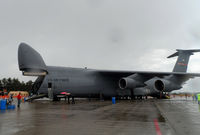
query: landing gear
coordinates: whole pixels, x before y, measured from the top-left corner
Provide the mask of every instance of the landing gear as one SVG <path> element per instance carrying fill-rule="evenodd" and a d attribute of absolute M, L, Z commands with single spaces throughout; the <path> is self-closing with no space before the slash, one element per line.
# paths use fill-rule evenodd
<path fill-rule="evenodd" d="M 161 93 L 156 96 L 158 99 L 169 99 L 169 94 L 165 92 L 159 92 Z"/>
<path fill-rule="evenodd" d="M 161 90 L 160 95 L 160 99 L 164 98 L 163 97 L 163 92 Z"/>
<path fill-rule="evenodd" d="M 137 96 L 135 97 L 139 100 L 142 100 L 143 98 L 143 96 Z"/>

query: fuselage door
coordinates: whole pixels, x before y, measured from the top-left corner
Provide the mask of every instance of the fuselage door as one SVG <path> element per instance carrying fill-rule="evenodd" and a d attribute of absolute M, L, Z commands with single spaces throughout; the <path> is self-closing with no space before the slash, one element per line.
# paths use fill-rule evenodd
<path fill-rule="evenodd" d="M 48 95 L 49 99 L 53 100 L 53 92 L 52 83 L 50 82 L 48 82 Z"/>

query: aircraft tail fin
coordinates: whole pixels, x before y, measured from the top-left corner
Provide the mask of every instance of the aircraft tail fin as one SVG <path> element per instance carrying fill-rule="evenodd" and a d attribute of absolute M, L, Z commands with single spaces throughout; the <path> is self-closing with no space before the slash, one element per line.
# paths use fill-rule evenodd
<path fill-rule="evenodd" d="M 46 75 L 47 73 L 47 69 L 46 64 L 45 64 L 43 59 L 39 53 L 31 47 L 28 45 L 24 43 L 22 43 L 19 45 L 18 52 L 18 62 L 20 71 L 24 72 L 23 73 L 23 75 L 30 76 L 37 76 Z"/>
<path fill-rule="evenodd" d="M 190 56 L 193 55 L 194 55 L 195 52 L 200 52 L 200 49 L 185 50 L 177 49 L 175 53 L 167 57 L 167 58 L 171 58 L 177 56 L 178 56 L 176 63 L 174 67 L 173 72 L 187 72 L 187 68 Z"/>

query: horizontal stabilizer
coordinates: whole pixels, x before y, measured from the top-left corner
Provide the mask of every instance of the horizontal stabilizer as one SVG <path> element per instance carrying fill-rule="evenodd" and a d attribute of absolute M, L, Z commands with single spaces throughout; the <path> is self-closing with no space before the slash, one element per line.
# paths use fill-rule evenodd
<path fill-rule="evenodd" d="M 188 50 L 176 49 L 177 52 L 167 57 L 168 58 L 173 58 L 171 57 L 179 56 L 180 53 L 185 53 L 191 55 L 193 55 L 193 53 L 198 52 L 200 52 L 200 49 L 194 49 Z"/>
<path fill-rule="evenodd" d="M 175 53 L 167 57 L 168 58 L 169 58 L 173 57 L 178 56 L 178 52 Z"/>

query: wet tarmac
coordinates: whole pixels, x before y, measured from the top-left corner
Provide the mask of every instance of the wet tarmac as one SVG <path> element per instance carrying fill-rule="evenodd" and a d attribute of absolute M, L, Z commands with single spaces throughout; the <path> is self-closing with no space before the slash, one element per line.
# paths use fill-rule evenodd
<path fill-rule="evenodd" d="M 45 135 L 43 134 L 54 135 L 68 134 L 75 135 L 132 135 L 190 135 L 200 135 L 200 110 L 199 106 L 196 102 L 189 99 L 180 99 L 164 100 L 148 99 L 150 100 L 136 101 L 118 101 L 113 106 L 111 101 L 96 101 L 80 100 L 75 103 L 77 104 L 68 104 L 63 101 L 59 102 L 43 101 L 38 101 L 22 103 L 20 109 L 1 111 L 0 116 L 0 135 Z"/>

